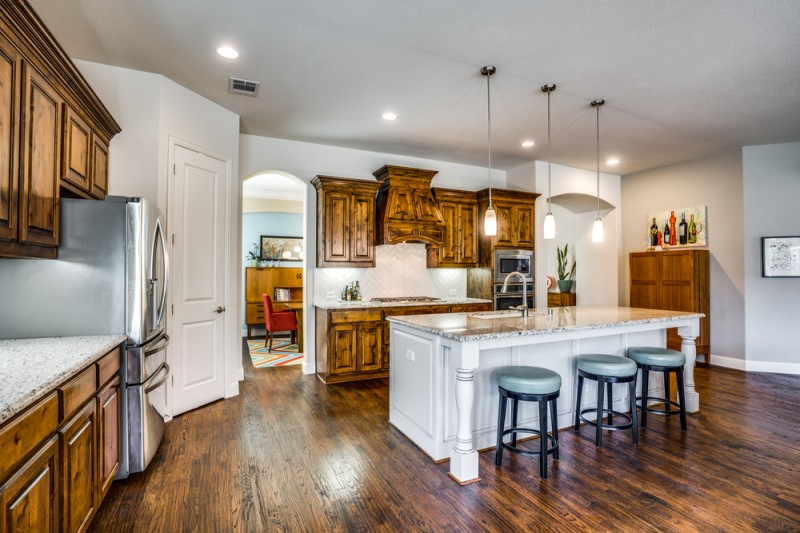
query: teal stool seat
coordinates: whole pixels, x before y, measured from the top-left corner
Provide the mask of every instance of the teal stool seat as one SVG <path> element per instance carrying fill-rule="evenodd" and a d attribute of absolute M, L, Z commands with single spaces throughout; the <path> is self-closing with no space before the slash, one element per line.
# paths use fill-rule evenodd
<path fill-rule="evenodd" d="M 581 421 L 591 425 L 595 426 L 595 443 L 597 447 L 601 448 L 602 430 L 619 430 L 631 428 L 634 446 L 638 444 L 638 431 L 636 411 L 635 383 L 637 372 L 637 363 L 625 357 L 607 354 L 583 354 L 578 356 L 578 378 L 574 428 L 575 432 L 579 432 Z M 630 415 L 613 410 L 612 389 L 613 383 L 628 383 L 630 399 Z M 596 407 L 581 409 L 581 402 L 584 379 L 589 379 L 597 382 L 597 400 Z M 614 416 L 623 417 L 623 423 L 614 423 Z M 587 419 L 584 415 L 590 413 L 595 413 L 595 420 Z M 604 399 L 608 405 L 604 409 Z M 602 422 L 607 415 L 607 423 Z"/>
<path fill-rule="evenodd" d="M 493 373 L 497 381 L 500 399 L 498 410 L 497 442 L 495 462 L 496 466 L 501 466 L 504 448 L 516 454 L 539 456 L 540 475 L 543 479 L 547 479 L 547 456 L 552 454 L 554 459 L 558 459 L 557 399 L 560 393 L 561 377 L 557 372 L 545 368 L 522 366 L 500 368 Z M 518 401 L 538 402 L 539 429 L 518 426 Z M 528 433 L 539 436 L 539 451 L 524 449 L 517 446 L 517 433 Z M 507 402 L 512 399 L 512 423 L 510 429 L 505 429 Z M 552 422 L 552 434 L 548 434 L 548 403 Z M 503 436 L 511 434 L 510 444 L 503 441 Z"/>
<path fill-rule="evenodd" d="M 685 363 L 685 356 L 682 352 L 670 349 L 657 347 L 633 347 L 628 349 L 628 357 L 638 364 L 657 366 L 672 367 L 683 366 Z"/>
<path fill-rule="evenodd" d="M 681 430 L 687 430 L 687 425 L 685 409 L 685 395 L 683 375 L 683 370 L 686 360 L 685 355 L 681 352 L 675 350 L 659 347 L 630 347 L 627 352 L 629 357 L 642 371 L 642 389 L 641 396 L 637 398 L 637 405 L 641 412 L 641 427 L 646 429 L 648 413 L 663 415 L 668 418 L 673 414 L 680 414 Z M 649 375 L 651 371 L 662 372 L 664 377 L 664 397 L 649 396 Z M 670 373 L 675 373 L 677 386 L 677 402 L 671 400 L 670 387 Z M 663 409 L 649 406 L 650 402 L 658 404 L 664 403 Z"/>
<path fill-rule="evenodd" d="M 637 366 L 635 362 L 630 359 L 620 356 L 605 354 L 583 354 L 578 357 L 578 369 L 591 374 L 615 377 L 622 377 L 633 376 L 637 371 Z"/>
<path fill-rule="evenodd" d="M 562 383 L 561 376 L 556 372 L 546 368 L 534 367 L 519 366 L 515 367 L 507 367 L 496 371 L 497 385 L 511 392 L 527 394 L 548 394 L 559 391 Z"/>

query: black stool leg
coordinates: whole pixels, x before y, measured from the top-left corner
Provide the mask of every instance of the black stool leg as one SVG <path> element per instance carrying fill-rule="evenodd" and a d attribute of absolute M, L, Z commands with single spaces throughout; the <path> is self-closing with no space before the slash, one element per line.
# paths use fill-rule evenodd
<path fill-rule="evenodd" d="M 539 411 L 540 446 L 540 475 L 542 479 L 547 479 L 547 449 L 548 445 L 547 438 L 547 407 L 545 401 L 538 401 Z"/>
<path fill-rule="evenodd" d="M 641 399 L 642 397 L 641 410 L 641 427 L 646 429 L 647 419 L 647 407 L 648 403 L 649 383 L 649 366 L 642 366 L 642 392 Z"/>
<path fill-rule="evenodd" d="M 500 466 L 502 462 L 503 446 L 503 436 L 507 399 L 502 390 L 500 391 L 498 420 L 497 433 L 497 441 L 495 462 L 496 466 Z"/>
<path fill-rule="evenodd" d="M 666 400 L 671 400 L 671 395 L 670 388 L 671 390 L 670 379 L 670 371 L 663 371 L 664 381 L 664 390 L 665 396 L 664 396 Z M 667 411 L 672 410 L 669 404 L 665 402 L 664 406 L 664 410 Z M 666 413 L 666 418 L 670 418 L 670 414 Z"/>
<path fill-rule="evenodd" d="M 512 428 L 518 427 L 518 398 L 514 398 L 512 402 Z M 517 433 L 513 431 L 512 435 L 512 439 L 511 443 L 513 447 L 517 445 Z"/>
<path fill-rule="evenodd" d="M 607 381 L 606 386 L 606 394 L 607 398 L 606 398 L 608 413 L 608 423 L 609 425 L 613 424 L 613 406 L 612 383 Z"/>
<path fill-rule="evenodd" d="M 550 400 L 551 418 L 551 423 L 553 435 L 556 445 L 553 455 L 555 460 L 559 459 L 558 436 L 558 429 L 557 406 L 557 399 Z"/>
<path fill-rule="evenodd" d="M 629 383 L 630 402 L 631 416 L 631 426 L 633 443 L 634 447 L 638 445 L 638 428 L 637 424 L 636 401 L 636 385 L 635 380 Z"/>
<path fill-rule="evenodd" d="M 596 419 L 596 434 L 595 439 L 596 447 L 601 448 L 602 431 L 603 409 L 603 403 L 605 379 L 601 376 L 598 376 L 597 387 L 597 396 Z"/>
<path fill-rule="evenodd" d="M 681 429 L 685 431 L 687 428 L 684 384 L 683 377 L 683 368 L 676 369 L 676 375 L 678 391 L 678 401 L 680 405 L 680 415 Z"/>
<path fill-rule="evenodd" d="M 580 425 L 580 421 L 581 401 L 584 378 L 580 374 L 578 378 L 577 391 L 577 396 L 575 410 L 575 416 L 574 431 L 579 432 Z"/>

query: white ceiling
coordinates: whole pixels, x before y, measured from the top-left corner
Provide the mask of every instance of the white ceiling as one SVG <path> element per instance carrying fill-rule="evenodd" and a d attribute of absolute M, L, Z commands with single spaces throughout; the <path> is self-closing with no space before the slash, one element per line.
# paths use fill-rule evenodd
<path fill-rule="evenodd" d="M 304 201 L 305 197 L 305 193 L 306 187 L 296 179 L 274 173 L 264 173 L 255 175 L 243 181 L 243 197 L 250 198 L 264 198 L 282 200 Z"/>
<path fill-rule="evenodd" d="M 508 169 L 535 159 L 546 159 L 546 96 L 539 88 L 547 82 L 559 85 L 552 97 L 552 161 L 585 169 L 595 169 L 595 115 L 589 101 L 599 98 L 607 100 L 601 111 L 601 158 L 616 154 L 622 161 L 616 168 L 602 164 L 602 171 L 625 174 L 749 145 L 800 140 L 800 3 L 796 0 L 620 0 L 616 1 L 536 0 L 483 1 L 479 0 L 343 0 L 332 2 L 305 0 L 149 0 L 29 0 L 71 57 L 161 74 L 239 114 L 244 133 L 486 166 L 486 82 L 478 69 L 489 63 L 499 68 L 492 80 L 493 166 Z M 229 75 L 262 82 L 257 98 L 227 94 Z M 239 60 L 224 60 L 213 51 L 225 42 L 241 52 Z M 381 114 L 390 108 L 400 116 L 394 123 L 381 120 Z M 530 138 L 537 142 L 533 149 L 521 149 L 520 141 Z"/>

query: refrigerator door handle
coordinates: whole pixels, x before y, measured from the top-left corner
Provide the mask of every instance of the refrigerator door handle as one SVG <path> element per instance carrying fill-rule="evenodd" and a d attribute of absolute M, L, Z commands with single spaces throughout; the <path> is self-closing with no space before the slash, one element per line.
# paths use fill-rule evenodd
<path fill-rule="evenodd" d="M 150 281 L 157 289 L 157 278 L 154 277 L 156 273 L 156 256 L 155 252 L 158 247 L 158 243 L 156 239 L 160 240 L 164 270 L 164 279 L 162 285 L 162 289 L 161 300 L 156 312 L 157 314 L 154 326 L 158 327 L 162 322 L 166 308 L 166 303 L 169 284 L 169 260 L 166 245 L 166 240 L 160 218 L 157 219 L 153 237 L 151 257 L 150 274 Z"/>
<path fill-rule="evenodd" d="M 157 375 L 160 371 L 165 369 L 166 371 L 163 377 L 145 388 L 145 394 L 148 394 L 162 385 L 169 378 L 170 372 L 170 366 L 165 362 L 160 365 L 158 369 L 154 375 Z"/>
<path fill-rule="evenodd" d="M 145 350 L 143 354 L 145 358 L 148 356 L 152 355 L 161 351 L 168 346 L 170 338 L 168 335 L 164 334 L 160 341 L 153 346 Z"/>

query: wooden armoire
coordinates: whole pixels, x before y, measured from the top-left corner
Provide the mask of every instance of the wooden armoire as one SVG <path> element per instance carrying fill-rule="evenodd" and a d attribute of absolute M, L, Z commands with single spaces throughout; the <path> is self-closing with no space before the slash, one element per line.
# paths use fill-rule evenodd
<path fill-rule="evenodd" d="M 709 253 L 707 249 L 685 249 L 657 252 L 639 252 L 630 254 L 630 307 L 705 313 L 705 317 L 700 319 L 700 333 L 696 340 L 697 355 L 704 355 L 706 365 L 710 362 Z M 681 350 L 681 338 L 677 333 L 677 327 L 667 331 L 667 348 Z"/>

